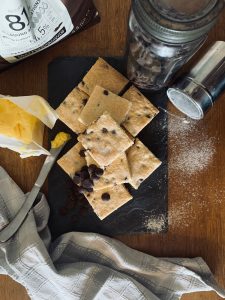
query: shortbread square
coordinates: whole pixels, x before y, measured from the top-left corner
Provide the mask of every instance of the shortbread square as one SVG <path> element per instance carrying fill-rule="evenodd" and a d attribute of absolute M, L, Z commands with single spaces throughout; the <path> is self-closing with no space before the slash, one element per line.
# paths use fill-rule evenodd
<path fill-rule="evenodd" d="M 102 58 L 98 58 L 96 62 L 84 77 L 80 84 L 78 86 L 81 90 L 85 92 L 86 94 L 91 95 L 96 85 L 102 86 L 104 88 L 116 94 L 120 93 L 126 85 L 128 83 L 128 79 L 126 78 L 111 66 L 104 60 Z"/>
<path fill-rule="evenodd" d="M 104 172 L 102 176 L 99 177 L 99 179 L 94 180 L 94 187 L 93 185 L 94 190 L 98 190 L 117 185 L 130 182 L 130 173 L 128 163 L 128 161 L 125 153 L 123 153 L 109 165 L 104 168 Z M 88 166 L 93 165 L 99 166 L 95 160 L 86 152 L 85 154 L 85 158 Z"/>
<path fill-rule="evenodd" d="M 60 105 L 56 110 L 57 113 L 60 120 L 64 123 L 72 130 L 76 133 L 78 134 L 83 132 L 86 128 L 86 126 L 79 121 L 78 118 L 80 114 L 87 102 L 89 97 L 88 95 L 81 91 L 76 87 L 70 93 Z"/>
<path fill-rule="evenodd" d="M 128 100 L 133 104 L 128 112 L 126 119 L 123 123 L 122 125 L 126 128 L 126 130 L 130 133 L 135 137 L 145 126 L 149 124 L 152 119 L 159 113 L 158 109 L 142 94 L 141 94 L 139 90 L 133 86 L 131 86 L 122 97 L 126 98 Z"/>
<path fill-rule="evenodd" d="M 79 116 L 78 120 L 85 125 L 88 126 L 99 117 L 106 111 L 110 114 L 113 119 L 119 124 L 124 121 L 131 107 L 131 102 L 99 86 L 96 86 L 93 91 L 87 103 Z"/>
<path fill-rule="evenodd" d="M 57 162 L 60 167 L 73 179 L 74 176 L 76 172 L 80 171 L 82 167 L 86 165 L 85 154 L 84 155 L 85 150 L 83 147 L 81 143 L 77 143 L 74 147 L 69 150 L 65 155 L 60 158 Z"/>
<path fill-rule="evenodd" d="M 130 183 L 135 189 L 139 189 L 138 188 L 143 181 L 147 178 L 161 165 L 161 161 L 138 139 L 136 139 L 134 145 L 128 149 L 127 154 L 129 166 L 131 174 L 131 179 Z"/>
<path fill-rule="evenodd" d="M 99 165 L 101 167 L 107 166 L 113 162 L 117 157 L 125 151 L 133 144 L 133 140 L 129 138 L 125 132 L 106 111 L 99 119 L 87 128 L 86 132 L 78 137 L 78 141 L 82 143 L 83 146 Z"/>
<path fill-rule="evenodd" d="M 84 193 L 85 196 L 92 207 L 97 216 L 102 220 L 119 208 L 132 199 L 132 197 L 127 190 L 123 185 L 118 185 L 111 188 L 107 188 L 89 193 Z"/>

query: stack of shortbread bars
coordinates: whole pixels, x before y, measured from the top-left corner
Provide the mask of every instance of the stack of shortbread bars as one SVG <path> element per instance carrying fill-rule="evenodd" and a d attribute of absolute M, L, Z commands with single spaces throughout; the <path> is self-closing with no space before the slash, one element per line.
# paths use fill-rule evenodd
<path fill-rule="evenodd" d="M 155 117 L 158 111 L 142 93 L 138 89 L 133 86 L 128 87 L 129 83 L 126 78 L 101 58 L 99 58 L 82 80 L 71 92 L 56 110 L 60 120 L 78 135 L 77 144 L 58 160 L 58 163 L 63 169 L 74 181 L 89 202 L 93 209 L 101 220 L 133 198 L 126 188 L 124 184 L 129 182 L 136 190 L 140 185 L 161 163 L 145 145 L 136 137 L 141 130 Z"/>

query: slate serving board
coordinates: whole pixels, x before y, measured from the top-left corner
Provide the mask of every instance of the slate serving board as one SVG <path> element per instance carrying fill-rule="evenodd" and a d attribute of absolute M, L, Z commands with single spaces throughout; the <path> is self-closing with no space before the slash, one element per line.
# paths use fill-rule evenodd
<path fill-rule="evenodd" d="M 133 196 L 133 199 L 102 221 L 96 216 L 86 199 L 82 200 L 77 197 L 72 180 L 68 176 L 56 163 L 49 176 L 49 186 L 48 199 L 51 210 L 49 225 L 51 231 L 54 239 L 62 233 L 71 231 L 92 232 L 113 236 L 124 234 L 138 233 L 150 231 L 166 232 L 168 228 L 167 213 L 167 195 L 168 185 L 167 162 L 167 116 L 162 110 L 154 119 L 139 135 L 140 140 L 164 163 L 146 180 L 142 184 L 138 191 L 128 187 Z M 48 83 L 49 101 L 53 108 L 57 108 L 68 94 L 82 79 L 85 74 L 96 61 L 97 57 L 64 57 L 56 59 L 49 64 L 48 73 Z M 55 137 L 56 133 L 63 130 L 70 133 L 73 138 L 64 149 L 62 155 L 68 151 L 76 142 L 76 135 L 65 125 L 58 120 L 56 125 L 49 135 L 49 141 Z M 165 108 L 165 92 L 152 94 L 142 91 L 156 106 Z M 114 67 L 125 75 L 126 60 L 116 57 L 104 58 Z M 160 225 L 154 224 L 157 219 Z"/>

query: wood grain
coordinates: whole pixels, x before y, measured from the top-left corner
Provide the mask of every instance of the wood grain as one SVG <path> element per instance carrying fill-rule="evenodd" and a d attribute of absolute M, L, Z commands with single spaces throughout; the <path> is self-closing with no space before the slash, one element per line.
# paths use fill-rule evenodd
<path fill-rule="evenodd" d="M 199 174 L 191 176 L 183 185 L 179 184 L 181 174 L 169 168 L 169 213 L 185 203 L 190 203 L 185 212 L 185 223 L 173 221 L 167 234 L 151 234 L 123 236 L 117 238 L 131 247 L 156 256 L 187 257 L 194 257 L 199 256 L 203 257 L 210 267 L 220 285 L 225 288 L 225 225 L 224 221 L 225 211 L 225 165 L 224 161 L 225 137 L 225 95 L 223 95 L 213 109 L 199 125 L 207 135 L 216 137 L 216 153 L 210 166 Z M 41 53 L 0 74 L 0 94 L 23 95 L 38 94 L 47 98 L 47 67 L 49 62 L 58 56 L 93 55 L 123 55 L 125 50 L 127 26 L 127 18 L 131 0 L 95 0 L 96 4 L 100 12 L 102 19 L 101 23 L 77 35 L 72 37 Z M 0 149 L 0 163 L 26 193 L 31 188 L 42 165 L 43 158 L 32 158 L 21 160 L 18 155 L 8 150 Z M 5 300 L 15 299 L 20 300 L 29 299 L 24 288 L 6 276 L 1 276 L 0 283 L 0 299 Z M 225 40 L 225 11 L 210 34 L 206 45 L 215 40 Z M 198 300 L 202 299 L 213 300 L 220 299 L 213 293 L 197 293 L 190 295 L 186 295 L 181 299 L 188 300 Z M 169 141 L 170 149 L 174 149 L 175 140 L 173 136 L 169 135 Z M 201 192 L 195 198 L 191 190 L 196 185 Z M 176 154 L 173 150 L 169 150 L 169 160 Z M 221 194 L 220 201 L 215 201 L 215 197 Z M 204 46 L 196 57 L 200 56 L 204 50 Z M 202 201 L 207 204 L 202 210 Z M 45 134 L 45 143 L 48 138 Z M 174 109 L 170 105 L 170 110 Z"/>

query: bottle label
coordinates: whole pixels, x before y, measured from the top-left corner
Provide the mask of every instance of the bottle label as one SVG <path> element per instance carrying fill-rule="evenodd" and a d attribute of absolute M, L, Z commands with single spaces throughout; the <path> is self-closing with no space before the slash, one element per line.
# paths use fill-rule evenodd
<path fill-rule="evenodd" d="M 71 18 L 64 4 L 59 0 L 12 0 L 8 1 L 0 1 L 0 55 L 8 62 L 12 63 L 25 58 L 50 46 L 61 40 L 71 33 L 74 27 L 72 23 Z"/>

